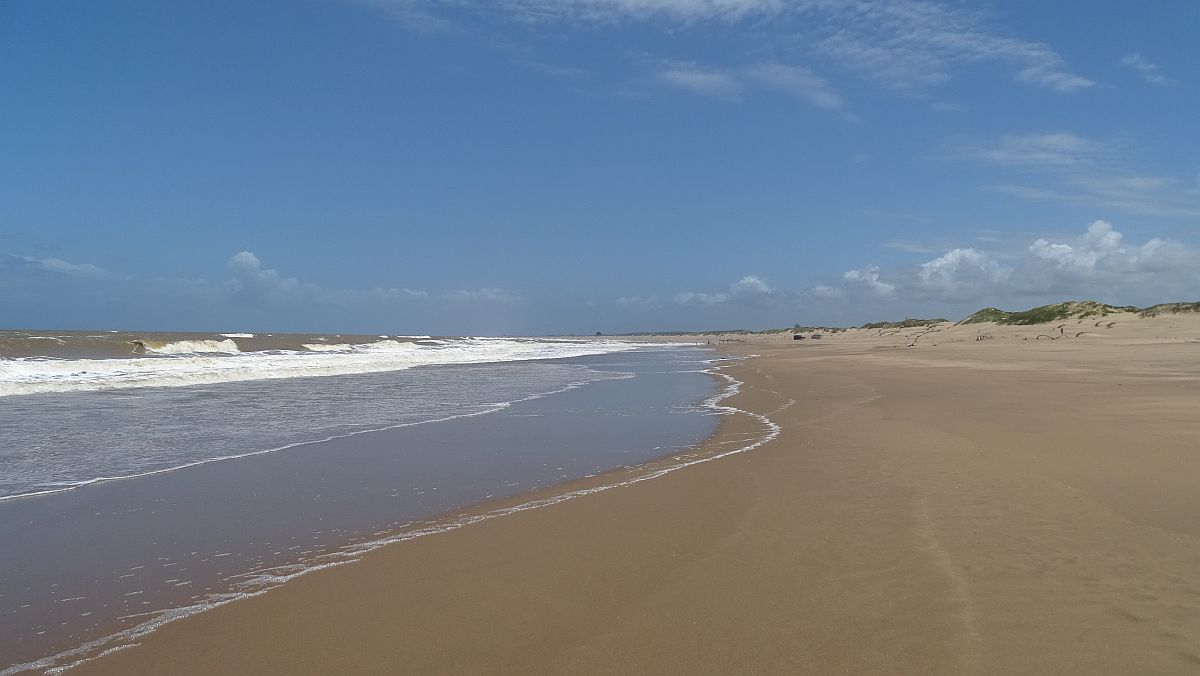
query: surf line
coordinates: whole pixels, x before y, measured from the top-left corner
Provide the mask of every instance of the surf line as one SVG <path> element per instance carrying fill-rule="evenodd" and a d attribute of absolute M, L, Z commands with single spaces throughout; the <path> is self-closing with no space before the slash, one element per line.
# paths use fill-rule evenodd
<path fill-rule="evenodd" d="M 374 427 L 337 434 L 315 439 L 298 441 L 271 448 L 200 459 L 178 465 L 125 475 L 98 477 L 71 482 L 65 482 L 60 486 L 22 493 L 0 496 L 0 502 L 24 498 L 61 493 L 101 483 L 141 478 L 192 468 L 218 462 L 236 460 L 283 451 L 302 446 L 325 444 L 336 440 L 369 434 L 486 415 L 506 410 L 515 404 L 547 397 L 580 388 L 605 380 L 622 380 L 636 377 L 631 372 L 611 371 L 612 377 L 570 383 L 559 389 L 529 395 L 508 401 L 479 403 L 484 409 L 428 419 Z M 0 676 L 5 676 L 6 672 L 0 672 Z"/>

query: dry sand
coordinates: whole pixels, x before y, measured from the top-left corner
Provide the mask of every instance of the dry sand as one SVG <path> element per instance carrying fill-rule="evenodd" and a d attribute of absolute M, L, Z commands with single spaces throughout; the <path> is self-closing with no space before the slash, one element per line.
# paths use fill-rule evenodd
<path fill-rule="evenodd" d="M 79 674 L 403 673 L 420 674 L 1200 674 L 1200 317 L 1119 317 L 1034 327 L 943 326 L 906 347 L 922 330 L 844 332 L 813 342 L 783 336 L 744 336 L 724 349 L 762 355 L 728 371 L 746 382 L 732 404 L 768 415 L 783 427 L 779 438 L 753 451 L 694 466 L 656 479 L 384 548 L 354 564 L 307 575 L 261 597 L 168 625 L 135 647 L 83 665 Z M 763 431 L 758 421 L 731 415 L 704 450 L 727 449 Z"/>

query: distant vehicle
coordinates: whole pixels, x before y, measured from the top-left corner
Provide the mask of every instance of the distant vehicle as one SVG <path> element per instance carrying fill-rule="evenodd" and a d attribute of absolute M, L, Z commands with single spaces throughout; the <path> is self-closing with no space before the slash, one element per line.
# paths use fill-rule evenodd
<path fill-rule="evenodd" d="M 804 340 L 806 337 L 802 335 L 798 334 L 794 334 L 793 336 L 793 340 Z"/>
<path fill-rule="evenodd" d="M 817 333 L 819 334 L 813 334 L 811 337 L 812 339 L 817 340 L 822 338 L 822 334 Z"/>

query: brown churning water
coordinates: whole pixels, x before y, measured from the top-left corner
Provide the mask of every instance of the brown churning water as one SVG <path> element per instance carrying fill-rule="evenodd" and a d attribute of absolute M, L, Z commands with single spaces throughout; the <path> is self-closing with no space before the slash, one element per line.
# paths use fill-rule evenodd
<path fill-rule="evenodd" d="M 195 353 L 230 354 L 245 352 L 286 351 L 305 351 L 307 345 L 337 344 L 364 345 L 384 340 L 410 342 L 433 339 L 427 336 L 391 336 L 340 334 L 157 332 L 0 330 L 0 358 L 98 359 Z"/>

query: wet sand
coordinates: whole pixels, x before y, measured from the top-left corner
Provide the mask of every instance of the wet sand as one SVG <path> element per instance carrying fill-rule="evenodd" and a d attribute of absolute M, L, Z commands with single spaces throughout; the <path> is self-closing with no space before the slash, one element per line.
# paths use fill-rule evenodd
<path fill-rule="evenodd" d="M 918 332 L 843 332 L 813 344 L 785 336 L 743 337 L 726 349 L 763 355 L 727 371 L 746 383 L 730 404 L 767 415 L 782 427 L 779 437 L 761 447 L 646 481 L 383 548 L 357 563 L 308 575 L 271 592 L 166 626 L 135 647 L 80 666 L 80 674 L 397 673 L 429 674 L 798 673 L 825 674 L 1188 674 L 1200 667 L 1200 322 L 1164 318 L 1117 326 L 1098 339 L 1039 340 L 1027 329 L 995 328 L 993 338 L 974 340 L 985 327 L 941 328 L 905 347 Z M 757 419 L 729 415 L 702 452 L 728 449 L 763 432 Z"/>

